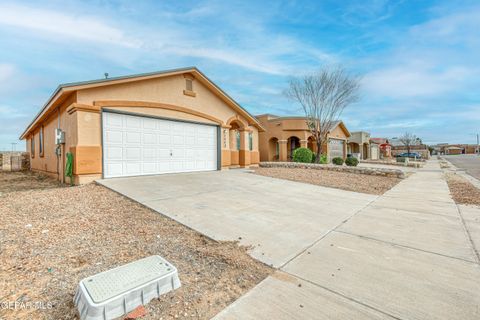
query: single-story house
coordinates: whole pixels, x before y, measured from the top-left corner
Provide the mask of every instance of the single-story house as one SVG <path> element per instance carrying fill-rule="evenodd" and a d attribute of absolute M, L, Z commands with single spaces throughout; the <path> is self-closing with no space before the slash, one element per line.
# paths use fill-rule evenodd
<path fill-rule="evenodd" d="M 371 143 L 373 143 L 378 144 L 381 158 L 390 158 L 392 155 L 391 150 L 391 146 L 387 138 L 370 138 Z"/>
<path fill-rule="evenodd" d="M 317 148 L 315 140 L 310 130 L 307 125 L 307 117 L 301 117 L 291 116 L 281 117 L 270 114 L 265 114 L 256 116 L 265 130 L 259 132 L 259 139 L 260 161 L 288 161 L 292 160 L 293 151 L 297 148 L 302 147 L 307 147 L 315 153 Z M 326 143 L 322 147 L 321 153 L 326 155 L 329 160 L 335 157 L 341 157 L 345 159 L 347 155 L 347 140 L 350 136 L 350 133 L 342 121 L 336 121 L 329 131 Z"/>
<path fill-rule="evenodd" d="M 347 153 L 361 160 L 370 159 L 370 133 L 363 131 L 358 131 L 356 132 L 351 132 L 351 135 L 348 140 Z"/>
<path fill-rule="evenodd" d="M 44 172 L 63 180 L 68 151 L 73 155 L 73 167 L 74 183 L 79 184 L 102 178 L 212 170 L 234 167 L 245 167 L 259 163 L 258 134 L 264 130 L 261 123 L 195 67 L 187 68 L 60 85 L 19 138 L 25 139 L 31 158 L 31 170 Z"/>
<path fill-rule="evenodd" d="M 456 146 L 449 146 L 444 148 L 446 156 L 447 155 L 456 155 L 463 154 L 464 152 L 464 148 Z"/>

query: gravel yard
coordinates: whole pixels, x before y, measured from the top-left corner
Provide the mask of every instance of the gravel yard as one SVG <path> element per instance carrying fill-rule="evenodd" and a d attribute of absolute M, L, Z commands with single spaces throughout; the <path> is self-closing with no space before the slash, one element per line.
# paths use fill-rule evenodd
<path fill-rule="evenodd" d="M 476 205 L 480 206 L 480 189 L 477 188 L 466 179 L 458 175 L 452 173 L 448 173 L 446 177 L 447 177 L 447 182 L 451 193 L 454 200 L 457 204 L 463 204 Z"/>
<path fill-rule="evenodd" d="M 395 186 L 401 179 L 394 177 L 377 176 L 361 174 L 342 172 L 323 170 L 318 170 L 298 168 L 260 168 L 255 168 L 255 173 L 260 175 L 289 180 L 313 184 L 328 187 L 371 194 L 380 195 Z"/>
<path fill-rule="evenodd" d="M 0 309 L 0 319 L 72 319 L 77 318 L 72 299 L 78 282 L 83 278 L 146 256 L 159 254 L 177 266 L 182 284 L 181 288 L 149 303 L 146 307 L 148 314 L 143 319 L 209 319 L 272 272 L 270 268 L 252 259 L 246 252 L 247 248 L 238 246 L 236 242 L 215 242 L 188 228 L 105 188 L 94 184 L 76 187 L 61 187 L 50 179 L 27 173 L 0 173 L 0 214 L 2 221 L 0 228 L 0 288 L 0 302 L 34 303 L 43 302 L 48 307 L 42 310 L 27 309 L 15 310 Z"/>

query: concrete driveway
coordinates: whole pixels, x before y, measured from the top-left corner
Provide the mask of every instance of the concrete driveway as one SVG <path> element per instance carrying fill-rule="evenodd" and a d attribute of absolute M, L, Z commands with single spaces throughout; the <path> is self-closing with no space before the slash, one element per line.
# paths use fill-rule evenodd
<path fill-rule="evenodd" d="M 261 176 L 242 170 L 221 171 L 123 178 L 99 180 L 99 183 L 178 221 L 216 240 L 237 240 L 244 245 L 252 246 L 251 255 L 264 263 L 277 267 L 281 267 L 351 216 L 377 198 L 376 196 L 328 188 Z"/>
<path fill-rule="evenodd" d="M 480 225 L 480 209 L 460 210 L 449 195 L 449 190 L 437 161 L 431 162 L 380 197 L 259 176 L 239 170 L 230 171 L 105 180 L 101 183 L 213 238 L 224 240 L 239 240 L 243 244 L 252 246 L 251 254 L 256 258 L 277 268 L 276 272 L 217 315 L 214 320 L 235 319 L 461 319 L 480 319 L 480 268 L 478 251 L 475 246 Z"/>

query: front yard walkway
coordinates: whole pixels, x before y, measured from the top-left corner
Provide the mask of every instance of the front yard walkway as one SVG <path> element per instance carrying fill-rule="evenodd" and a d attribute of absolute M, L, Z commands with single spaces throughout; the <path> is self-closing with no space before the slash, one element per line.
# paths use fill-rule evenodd
<path fill-rule="evenodd" d="M 478 257 L 468 230 L 479 231 L 478 212 L 461 215 L 450 195 L 446 181 L 437 161 L 429 161 L 426 166 L 357 212 L 323 237 L 314 242 L 300 254 L 218 315 L 215 319 L 441 319 L 480 319 L 480 292 L 479 288 L 480 268 Z"/>

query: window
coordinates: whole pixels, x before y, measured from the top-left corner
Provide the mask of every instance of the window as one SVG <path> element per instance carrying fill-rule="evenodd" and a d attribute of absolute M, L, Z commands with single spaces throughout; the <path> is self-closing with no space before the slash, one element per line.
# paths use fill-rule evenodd
<path fill-rule="evenodd" d="M 30 140 L 31 148 L 31 157 L 34 158 L 35 156 L 35 137 L 33 134 Z"/>
<path fill-rule="evenodd" d="M 252 151 L 253 149 L 253 136 L 252 132 L 249 132 L 248 139 L 249 137 L 249 150 Z"/>
<path fill-rule="evenodd" d="M 236 144 L 237 150 L 240 150 L 240 131 L 236 130 L 235 134 L 236 136 Z"/>
<path fill-rule="evenodd" d="M 188 78 L 184 79 L 186 80 L 186 90 L 189 91 L 193 91 L 193 80 Z"/>
<path fill-rule="evenodd" d="M 43 157 L 44 151 L 44 130 L 43 125 L 40 129 L 39 134 L 39 154 L 42 158 Z"/>

